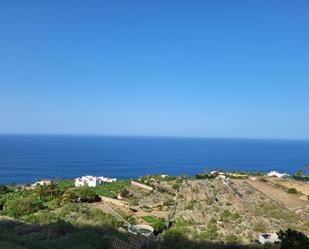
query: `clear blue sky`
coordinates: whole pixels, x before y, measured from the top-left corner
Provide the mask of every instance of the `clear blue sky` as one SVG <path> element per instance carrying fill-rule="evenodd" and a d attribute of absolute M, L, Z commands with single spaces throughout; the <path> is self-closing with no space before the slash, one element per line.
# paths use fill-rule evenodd
<path fill-rule="evenodd" d="M 11 1 L 0 2 L 0 133 L 143 135 L 219 137 L 287 138 L 309 138 L 309 1 L 235 1 L 158 1 L 33 1 Z"/>

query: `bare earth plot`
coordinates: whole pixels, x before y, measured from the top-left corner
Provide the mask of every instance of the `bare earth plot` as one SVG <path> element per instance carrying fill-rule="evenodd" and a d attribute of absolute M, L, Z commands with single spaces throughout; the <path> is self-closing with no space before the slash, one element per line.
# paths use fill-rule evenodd
<path fill-rule="evenodd" d="M 253 180 L 248 180 L 249 185 L 250 184 L 262 192 L 274 199 L 282 203 L 288 208 L 293 209 L 298 208 L 305 207 L 309 205 L 309 201 L 304 200 L 300 199 L 298 195 L 289 194 L 282 189 L 274 186 L 266 182 L 259 181 Z"/>
<path fill-rule="evenodd" d="M 309 196 L 309 183 L 296 181 L 295 180 L 279 179 L 275 178 L 273 179 L 271 178 L 267 180 L 274 182 L 272 183 L 277 184 L 278 184 L 286 188 L 294 188 L 298 191 L 307 196 Z"/>

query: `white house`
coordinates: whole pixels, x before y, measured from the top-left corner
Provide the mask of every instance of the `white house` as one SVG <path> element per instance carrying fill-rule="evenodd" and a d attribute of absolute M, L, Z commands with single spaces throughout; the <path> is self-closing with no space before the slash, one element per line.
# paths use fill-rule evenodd
<path fill-rule="evenodd" d="M 263 244 L 270 243 L 274 243 L 278 241 L 280 241 L 277 234 L 275 233 L 263 233 L 259 235 L 259 243 Z"/>
<path fill-rule="evenodd" d="M 92 176 L 81 176 L 83 177 L 79 177 L 75 179 L 75 186 L 78 187 L 82 187 L 86 186 L 90 187 L 94 187 L 100 184 L 98 179 L 96 177 Z"/>
<path fill-rule="evenodd" d="M 118 180 L 115 178 L 111 178 L 100 176 L 102 177 L 97 177 L 97 178 L 101 184 L 104 183 L 108 182 L 107 183 L 113 182 Z"/>
<path fill-rule="evenodd" d="M 272 177 L 276 177 L 280 178 L 288 176 L 288 174 L 284 173 L 280 173 L 276 171 L 272 171 L 268 173 L 267 176 Z"/>
<path fill-rule="evenodd" d="M 32 184 L 32 185 L 30 186 L 35 187 L 39 185 L 43 186 L 44 185 L 50 185 L 51 184 L 51 180 L 47 179 L 43 179 L 43 180 L 38 181 Z"/>
<path fill-rule="evenodd" d="M 90 176 L 83 176 L 75 179 L 75 186 L 78 187 L 82 187 L 86 186 L 91 187 L 95 187 L 102 184 L 103 183 L 109 182 L 113 182 L 117 180 L 116 178 L 109 178 L 101 176 L 102 177 Z"/>

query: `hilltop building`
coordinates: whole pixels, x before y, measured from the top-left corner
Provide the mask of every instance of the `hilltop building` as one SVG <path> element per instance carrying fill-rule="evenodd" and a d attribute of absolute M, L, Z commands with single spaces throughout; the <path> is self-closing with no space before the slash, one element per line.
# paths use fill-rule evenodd
<path fill-rule="evenodd" d="M 289 175 L 285 173 L 280 173 L 276 171 L 272 171 L 268 173 L 267 176 L 271 177 L 275 177 L 280 178 L 286 177 Z"/>

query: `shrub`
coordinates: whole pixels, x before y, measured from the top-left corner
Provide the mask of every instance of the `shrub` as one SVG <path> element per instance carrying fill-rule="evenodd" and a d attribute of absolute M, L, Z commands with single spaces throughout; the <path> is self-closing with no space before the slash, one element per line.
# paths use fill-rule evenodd
<path fill-rule="evenodd" d="M 55 209 L 60 207 L 60 200 L 58 199 L 54 199 L 50 201 L 49 201 L 44 204 L 44 206 L 50 209 Z"/>
<path fill-rule="evenodd" d="M 170 198 L 166 200 L 165 200 L 163 204 L 165 206 L 172 206 L 174 204 L 174 200 Z"/>
<path fill-rule="evenodd" d="M 126 217 L 126 220 L 132 225 L 138 224 L 137 223 L 136 218 L 133 216 L 128 216 L 130 217 Z"/>
<path fill-rule="evenodd" d="M 162 232 L 164 230 L 165 224 L 165 219 L 160 217 L 148 216 L 143 216 L 142 219 L 146 221 L 148 223 L 154 228 L 154 232 L 157 234 Z"/>
<path fill-rule="evenodd" d="M 93 202 L 100 201 L 100 197 L 97 195 L 95 190 L 91 188 L 87 187 L 86 187 L 78 189 L 76 192 L 75 192 L 81 202 L 86 202 L 90 203 Z"/>
<path fill-rule="evenodd" d="M 173 181 L 177 179 L 177 177 L 175 176 L 165 176 L 167 177 L 163 177 L 162 180 L 167 181 Z"/>
<path fill-rule="evenodd" d="M 287 193 L 293 194 L 297 194 L 297 190 L 294 188 L 288 188 Z"/>
<path fill-rule="evenodd" d="M 66 192 L 62 193 L 61 198 L 61 202 L 64 203 L 74 203 L 78 201 L 78 196 L 75 192 L 69 191 L 64 191 Z"/>
<path fill-rule="evenodd" d="M 163 237 L 162 248 L 174 248 L 172 249 L 179 248 L 187 248 L 188 244 L 188 239 L 184 232 L 178 229 L 171 229 L 167 231 L 166 232 Z"/>
<path fill-rule="evenodd" d="M 65 180 L 58 180 L 56 181 L 57 187 L 57 188 L 61 190 L 65 190 L 69 188 L 73 188 L 75 186 L 74 181 L 75 180 L 67 179 Z"/>
<path fill-rule="evenodd" d="M 194 206 L 194 205 L 196 202 L 196 200 L 190 200 L 187 204 L 185 208 L 185 209 L 189 210 L 193 210 Z"/>
<path fill-rule="evenodd" d="M 207 179 L 208 178 L 206 174 L 196 174 L 195 177 L 195 179 Z"/>
<path fill-rule="evenodd" d="M 213 240 L 217 238 L 218 237 L 218 233 L 217 230 L 213 229 L 207 229 L 207 230 L 200 233 L 199 238 L 201 240 Z"/>
<path fill-rule="evenodd" d="M 177 182 L 173 184 L 172 187 L 174 190 L 178 190 L 180 187 L 180 183 Z"/>
<path fill-rule="evenodd" d="M 259 181 L 264 182 L 268 182 L 267 179 L 263 178 L 259 178 Z"/>
<path fill-rule="evenodd" d="M 1 185 L 0 186 L 0 195 L 5 194 L 10 192 L 9 188 L 7 186 Z"/>
<path fill-rule="evenodd" d="M 228 243 L 237 243 L 239 241 L 237 236 L 233 234 L 230 234 L 225 237 L 225 241 Z"/>
<path fill-rule="evenodd" d="M 33 214 L 26 215 L 22 217 L 22 220 L 29 223 L 44 224 L 48 224 L 56 222 L 58 219 L 57 215 L 54 213 L 47 210 L 43 210 L 36 213 L 31 213 Z"/>
<path fill-rule="evenodd" d="M 302 233 L 295 230 L 287 229 L 286 231 L 282 231 L 282 230 L 279 231 L 278 236 L 281 241 L 281 249 L 292 249 L 290 248 L 296 249 L 300 249 L 309 248 L 309 238 L 305 235 Z"/>
<path fill-rule="evenodd" d="M 220 216 L 220 219 L 224 222 L 229 222 L 231 220 L 239 220 L 241 217 L 239 213 L 232 213 L 229 211 L 230 210 L 224 209 Z"/>
<path fill-rule="evenodd" d="M 127 198 L 126 197 L 126 201 L 132 206 L 137 206 L 139 203 L 139 199 L 137 197 L 131 196 Z"/>
<path fill-rule="evenodd" d="M 266 228 L 266 225 L 265 224 L 261 222 L 258 222 L 254 224 L 253 229 L 254 231 L 259 232 L 265 232 Z"/>
<path fill-rule="evenodd" d="M 141 207 L 142 210 L 146 212 L 151 212 L 152 210 L 152 208 L 144 205 L 144 206 Z"/>
<path fill-rule="evenodd" d="M 5 211 L 6 214 L 13 217 L 19 217 L 33 213 L 43 208 L 42 204 L 39 202 L 34 198 L 30 196 L 25 198 L 21 197 L 15 198 L 7 200 L 4 207 Z"/>

